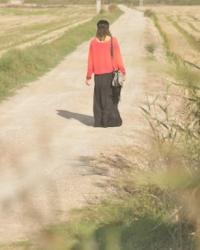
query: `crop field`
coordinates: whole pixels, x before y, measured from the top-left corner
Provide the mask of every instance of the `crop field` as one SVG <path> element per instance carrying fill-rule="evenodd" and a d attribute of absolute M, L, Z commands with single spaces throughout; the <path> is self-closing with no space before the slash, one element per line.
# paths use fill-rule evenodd
<path fill-rule="evenodd" d="M 68 5 L 64 7 L 60 7 L 50 8 L 46 7 L 40 8 L 15 7 L 0 8 L 0 54 L 1 54 L 11 48 L 21 48 L 29 46 L 35 44 L 42 44 L 50 42 L 55 39 L 61 36 L 69 28 L 89 20 L 96 14 L 94 5 Z"/>
<path fill-rule="evenodd" d="M 157 23 L 160 27 L 162 33 L 165 38 L 167 45 L 171 52 L 172 52 L 195 67 L 200 67 L 200 6 L 158 6 L 156 7 L 152 6 L 147 8 L 150 9 L 155 13 Z"/>

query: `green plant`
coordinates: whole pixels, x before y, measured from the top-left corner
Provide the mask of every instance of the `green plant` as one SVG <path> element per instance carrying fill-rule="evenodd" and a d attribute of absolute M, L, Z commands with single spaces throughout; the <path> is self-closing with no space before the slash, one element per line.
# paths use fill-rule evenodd
<path fill-rule="evenodd" d="M 132 197 L 128 196 L 125 192 L 122 199 L 114 199 L 105 201 L 100 204 L 88 207 L 81 211 L 81 215 L 70 223 L 50 226 L 43 230 L 36 242 L 29 249 L 40 250 L 46 249 L 51 250 L 109 250 L 115 249 L 123 250 L 142 249 L 146 250 L 151 249 L 161 249 L 166 250 L 170 248 L 177 249 L 181 246 L 183 250 L 192 249 L 193 241 L 189 234 L 194 228 L 186 223 L 182 223 L 182 227 L 179 226 L 180 222 L 175 220 L 175 215 L 174 211 L 175 205 L 172 200 L 168 200 L 168 192 L 151 185 L 136 186 Z M 181 242 L 179 239 L 181 236 Z"/>
<path fill-rule="evenodd" d="M 178 125 L 176 120 L 172 115 L 171 116 L 169 111 L 170 107 L 169 96 L 169 89 L 170 85 L 168 85 L 166 92 L 164 95 L 156 96 L 151 102 L 148 97 L 145 105 L 141 107 L 142 110 L 150 126 L 153 133 L 153 138 L 158 145 L 159 148 L 162 148 L 162 145 L 167 143 L 168 144 L 172 147 L 176 141 L 177 137 L 177 127 Z"/>

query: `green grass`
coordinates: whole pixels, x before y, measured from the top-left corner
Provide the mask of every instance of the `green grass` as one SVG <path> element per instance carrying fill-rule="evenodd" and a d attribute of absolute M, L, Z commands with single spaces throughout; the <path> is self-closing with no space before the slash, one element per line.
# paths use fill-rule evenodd
<path fill-rule="evenodd" d="M 174 210 L 176 206 L 173 200 L 169 200 L 169 190 L 165 191 L 153 186 L 137 186 L 132 194 L 121 192 L 121 198 L 112 198 L 105 201 L 98 205 L 94 205 L 81 210 L 78 217 L 73 219 L 70 223 L 49 226 L 41 231 L 36 241 L 32 240 L 31 248 L 27 247 L 22 250 L 27 250 L 31 249 L 36 250 L 112 250 L 166 250 L 170 249 L 177 250 L 192 250 L 194 245 L 193 238 L 189 235 L 193 230 L 193 226 L 186 221 L 184 222 L 175 221 L 173 215 Z"/>
<path fill-rule="evenodd" d="M 63 36 L 56 40 L 48 44 L 42 45 L 37 45 L 23 49 L 23 50 L 18 49 L 14 49 L 10 50 L 6 53 L 0 58 L 0 99 L 2 99 L 9 95 L 14 93 L 14 90 L 22 86 L 27 83 L 36 79 L 57 65 L 65 56 L 76 48 L 80 44 L 88 39 L 95 34 L 96 27 L 96 23 L 99 18 L 107 18 L 112 22 L 122 13 L 119 9 L 114 12 L 108 12 L 101 14 L 90 21 L 75 28 L 69 29 Z"/>
<path fill-rule="evenodd" d="M 194 231 L 194 226 L 185 218 L 176 221 L 174 212 L 178 205 L 176 203 L 171 190 L 167 188 L 160 188 L 159 186 L 148 184 L 139 184 L 139 178 L 146 172 L 132 173 L 133 168 L 118 176 L 114 185 L 117 191 L 117 193 L 98 204 L 89 206 L 83 209 L 75 211 L 72 215 L 71 221 L 67 223 L 51 225 L 45 227 L 29 241 L 0 247 L 0 250 L 162 250 L 167 250 L 171 249 L 176 250 L 193 250 L 195 242 L 191 233 Z M 125 165 L 126 162 L 122 160 L 120 163 Z"/>

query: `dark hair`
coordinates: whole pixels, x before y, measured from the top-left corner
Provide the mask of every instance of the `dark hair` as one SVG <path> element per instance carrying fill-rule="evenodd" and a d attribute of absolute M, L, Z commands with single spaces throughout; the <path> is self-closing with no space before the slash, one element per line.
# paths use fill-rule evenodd
<path fill-rule="evenodd" d="M 103 41 L 101 40 L 104 40 L 107 35 L 110 36 L 112 36 L 110 31 L 109 28 L 109 22 L 106 20 L 99 20 L 97 23 L 97 29 L 96 36 L 99 40 Z"/>

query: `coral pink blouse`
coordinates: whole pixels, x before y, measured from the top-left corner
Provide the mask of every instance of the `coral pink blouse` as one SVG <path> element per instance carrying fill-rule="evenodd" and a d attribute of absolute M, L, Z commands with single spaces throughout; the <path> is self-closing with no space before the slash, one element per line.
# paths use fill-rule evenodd
<path fill-rule="evenodd" d="M 119 44 L 117 38 L 113 37 L 112 41 L 113 43 L 113 53 L 114 55 L 112 59 L 111 54 L 111 39 L 105 42 L 100 42 L 95 38 L 93 38 L 90 42 L 88 57 L 88 63 L 86 79 L 91 79 L 93 73 L 96 74 L 101 74 L 110 73 L 114 71 L 112 70 L 119 70 L 124 74 L 126 73 L 123 62 L 120 50 Z"/>

